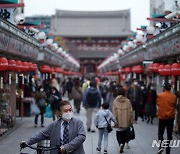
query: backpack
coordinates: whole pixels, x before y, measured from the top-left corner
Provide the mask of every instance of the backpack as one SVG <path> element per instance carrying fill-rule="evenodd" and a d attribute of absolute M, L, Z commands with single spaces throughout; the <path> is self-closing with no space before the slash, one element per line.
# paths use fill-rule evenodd
<path fill-rule="evenodd" d="M 98 102 L 99 96 L 98 90 L 94 88 L 92 89 L 93 88 L 89 88 L 87 95 L 87 103 L 89 107 L 96 107 Z"/>

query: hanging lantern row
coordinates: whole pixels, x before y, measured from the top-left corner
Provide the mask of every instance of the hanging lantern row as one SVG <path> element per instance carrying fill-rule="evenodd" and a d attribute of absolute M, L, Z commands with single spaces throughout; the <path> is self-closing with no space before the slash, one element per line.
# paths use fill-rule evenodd
<path fill-rule="evenodd" d="M 140 74 L 144 72 L 144 67 L 140 65 L 136 65 L 138 66 L 133 66 L 132 68 L 132 72 Z"/>
<path fill-rule="evenodd" d="M 175 63 L 171 65 L 172 64 L 166 64 L 166 65 L 158 63 L 153 63 L 155 64 L 150 64 L 149 69 L 151 72 L 158 73 L 163 76 L 179 75 L 180 75 L 180 63 Z"/>
<path fill-rule="evenodd" d="M 42 67 L 41 65 L 40 71 L 43 73 L 62 73 L 65 71 L 61 68 L 57 67 L 54 68 L 47 65 L 43 65 Z"/>
<path fill-rule="evenodd" d="M 7 60 L 6 58 L 2 57 L 0 59 L 0 71 L 4 71 L 7 70 L 11 71 L 24 72 L 32 71 L 36 71 L 37 67 L 37 64 L 34 64 L 30 62 L 24 62 L 17 60 L 19 61 L 11 60 Z"/>

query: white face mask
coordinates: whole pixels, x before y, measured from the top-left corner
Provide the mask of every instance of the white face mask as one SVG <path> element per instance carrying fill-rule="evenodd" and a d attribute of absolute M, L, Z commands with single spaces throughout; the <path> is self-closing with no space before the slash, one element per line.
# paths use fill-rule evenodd
<path fill-rule="evenodd" d="M 134 82 L 134 85 L 138 85 L 138 82 Z"/>
<path fill-rule="evenodd" d="M 63 113 L 62 115 L 62 119 L 65 121 L 69 122 L 73 116 L 73 112 L 66 112 L 68 113 Z"/>
<path fill-rule="evenodd" d="M 150 87 L 151 90 L 154 90 L 154 87 Z"/>
<path fill-rule="evenodd" d="M 146 89 L 142 86 L 141 89 L 142 90 Z"/>

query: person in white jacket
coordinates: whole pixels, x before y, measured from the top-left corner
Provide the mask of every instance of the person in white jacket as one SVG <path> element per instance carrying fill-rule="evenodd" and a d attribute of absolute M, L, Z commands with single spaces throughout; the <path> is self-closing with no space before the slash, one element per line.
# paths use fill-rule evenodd
<path fill-rule="evenodd" d="M 95 126 L 98 128 L 99 132 L 99 134 L 98 145 L 96 149 L 99 153 L 101 150 L 101 145 L 103 137 L 104 135 L 104 154 L 107 154 L 108 140 L 108 133 L 107 128 L 108 123 L 109 123 L 111 123 L 112 120 L 115 124 L 116 123 L 116 119 L 114 117 L 112 113 L 108 108 L 109 108 L 109 104 L 107 103 L 103 103 L 102 105 L 102 109 L 99 110 L 96 115 L 94 119 Z M 105 116 L 106 118 L 105 120 Z M 107 120 L 106 122 L 106 119 L 107 119 Z M 107 124 L 107 121 L 108 121 L 108 122 Z"/>

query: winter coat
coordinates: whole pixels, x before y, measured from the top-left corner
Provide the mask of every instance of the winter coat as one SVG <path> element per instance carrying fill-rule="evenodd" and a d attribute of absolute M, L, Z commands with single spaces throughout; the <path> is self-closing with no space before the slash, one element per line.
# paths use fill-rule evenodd
<path fill-rule="evenodd" d="M 101 94 L 98 88 L 92 87 L 88 87 L 90 88 L 87 88 L 83 97 L 83 106 L 86 108 L 100 108 L 101 106 Z M 88 103 L 88 97 L 87 97 L 89 92 L 91 91 L 97 91 L 98 94 L 97 99 L 97 103 L 92 106 L 91 107 Z"/>
<path fill-rule="evenodd" d="M 59 92 L 54 93 L 56 94 L 51 94 L 50 98 L 49 98 L 51 106 L 51 109 L 54 111 L 58 110 L 59 108 L 60 103 L 62 100 L 61 96 Z"/>
<path fill-rule="evenodd" d="M 113 93 L 112 92 L 108 92 L 107 96 L 106 97 L 106 101 L 105 102 L 109 104 L 109 109 L 112 113 L 113 102 L 115 98 Z"/>
<path fill-rule="evenodd" d="M 158 118 L 161 119 L 167 119 L 174 118 L 175 116 L 176 100 L 176 96 L 168 91 L 165 90 L 165 91 L 159 94 L 158 95 L 157 99 L 158 111 Z"/>
<path fill-rule="evenodd" d="M 117 128 L 126 128 L 132 125 L 133 123 L 133 111 L 132 106 L 129 100 L 124 96 L 120 95 L 118 96 L 117 96 L 113 103 L 113 114 L 117 121 Z"/>
<path fill-rule="evenodd" d="M 145 106 L 145 109 L 146 115 L 151 116 L 156 116 L 156 103 L 157 95 L 155 90 L 152 90 L 151 93 L 152 102 L 148 102 L 148 98 Z M 147 99 L 149 94 L 150 94 L 148 91 L 147 95 Z"/>
<path fill-rule="evenodd" d="M 141 89 L 137 86 L 133 87 L 135 86 L 130 86 L 127 92 L 127 97 L 130 101 L 131 103 L 136 102 L 136 103 L 140 103 L 141 99 Z"/>
<path fill-rule="evenodd" d="M 35 96 L 36 102 L 36 103 L 38 106 L 40 110 L 40 113 L 43 114 L 45 113 L 45 110 L 46 106 L 41 107 L 39 104 L 40 99 L 44 99 L 44 101 L 48 101 L 46 100 L 46 96 L 45 92 L 40 92 L 38 91 Z"/>
<path fill-rule="evenodd" d="M 108 122 L 109 124 L 112 120 L 115 124 L 116 122 L 116 120 L 113 115 L 111 111 L 107 109 L 102 109 L 98 111 L 94 119 L 95 126 L 98 128 L 106 128 L 108 124 L 107 123 L 108 120 Z M 105 120 L 105 116 L 106 118 Z M 106 122 L 106 119 L 107 119 L 107 120 Z"/>

